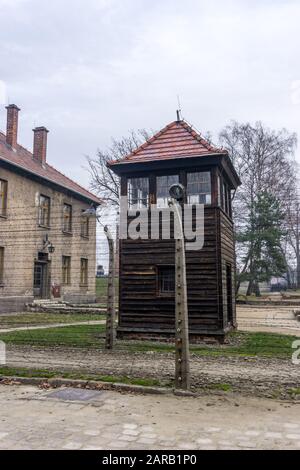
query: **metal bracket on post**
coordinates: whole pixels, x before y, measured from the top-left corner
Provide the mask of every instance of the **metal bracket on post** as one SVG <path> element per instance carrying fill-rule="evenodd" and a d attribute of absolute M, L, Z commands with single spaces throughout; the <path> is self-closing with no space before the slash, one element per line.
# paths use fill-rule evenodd
<path fill-rule="evenodd" d="M 106 235 L 109 247 L 109 270 L 108 279 L 107 302 L 107 310 L 106 333 L 106 337 L 105 348 L 110 350 L 114 348 L 115 342 L 115 262 L 114 241 L 113 236 L 106 225 L 104 228 L 105 235 Z"/>
<path fill-rule="evenodd" d="M 190 387 L 189 344 L 188 314 L 187 295 L 186 268 L 185 250 L 185 246 L 180 206 L 176 200 L 172 198 L 169 202 L 169 206 L 174 209 L 174 227 L 175 249 L 175 362 L 175 388 L 188 390 Z"/>

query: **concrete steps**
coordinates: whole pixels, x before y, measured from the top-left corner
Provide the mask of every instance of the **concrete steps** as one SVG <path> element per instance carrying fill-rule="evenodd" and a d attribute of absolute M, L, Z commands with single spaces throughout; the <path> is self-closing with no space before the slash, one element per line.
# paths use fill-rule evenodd
<path fill-rule="evenodd" d="M 61 300 L 57 299 L 35 299 L 32 303 L 26 304 L 26 311 L 31 312 L 40 312 L 62 314 L 106 314 L 106 308 L 102 307 L 96 307 L 92 305 L 87 305 L 79 304 L 81 305 L 70 304 Z"/>

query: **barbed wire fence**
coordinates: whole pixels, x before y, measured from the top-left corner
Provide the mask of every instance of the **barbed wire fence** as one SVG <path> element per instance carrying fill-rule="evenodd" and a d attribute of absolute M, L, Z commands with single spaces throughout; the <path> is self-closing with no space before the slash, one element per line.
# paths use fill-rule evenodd
<path fill-rule="evenodd" d="M 155 342 L 148 340 L 117 340 L 114 351 L 106 351 L 105 345 L 107 278 L 94 279 L 96 286 L 97 305 L 90 307 L 81 306 L 71 309 L 60 307 L 32 312 L 0 315 L 0 339 L 7 344 L 7 369 L 29 371 L 33 375 L 50 376 L 57 374 L 68 376 L 91 378 L 103 378 L 107 380 L 118 380 L 155 385 L 173 385 L 175 365 L 174 346 L 172 342 Z M 9 206 L 6 219 L 0 221 L 0 246 L 9 252 L 5 254 L 4 275 L 4 285 L 10 295 L 21 291 L 24 286 L 24 278 L 30 278 L 33 283 L 33 272 L 34 258 L 42 248 L 43 238 L 47 235 L 55 247 L 53 258 L 57 257 L 56 264 L 61 266 L 61 255 L 72 255 L 78 260 L 81 252 L 86 254 L 92 241 L 92 237 L 96 237 L 96 264 L 102 264 L 107 272 L 109 256 L 107 241 L 102 226 L 98 225 L 95 233 L 91 230 L 90 239 L 81 239 L 80 212 L 74 210 L 72 224 L 72 234 L 63 234 L 63 217 L 61 209 L 51 208 L 49 227 L 40 227 L 38 223 L 38 206 Z M 102 214 L 103 221 L 108 224 L 115 239 L 117 235 L 117 214 L 108 210 L 106 214 Z M 283 356 L 290 347 L 289 342 L 273 338 L 269 345 L 270 350 L 278 350 Z M 213 353 L 219 353 L 218 346 L 196 346 L 191 348 L 194 353 L 191 360 L 198 364 L 195 358 L 202 350 L 206 354 L 210 347 Z M 263 344 L 258 336 L 253 345 L 252 354 L 260 354 L 267 346 L 265 337 Z M 80 266 L 78 262 L 72 264 L 72 278 L 79 279 Z M 233 355 L 240 339 L 236 339 L 237 344 L 230 345 Z M 116 304 L 118 293 L 118 273 L 116 279 Z M 192 370 L 192 376 L 195 380 L 196 364 Z M 214 381 L 213 377 L 204 379 Z M 0 299 L 3 294 L 0 287 Z M 10 279 L 8 284 L 5 279 Z"/>

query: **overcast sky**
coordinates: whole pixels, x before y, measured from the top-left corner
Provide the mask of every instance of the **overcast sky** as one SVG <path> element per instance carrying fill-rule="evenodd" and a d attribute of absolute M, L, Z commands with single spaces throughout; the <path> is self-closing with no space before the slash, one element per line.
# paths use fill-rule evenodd
<path fill-rule="evenodd" d="M 20 116 L 19 142 L 32 149 L 32 127 L 44 125 L 49 128 L 48 162 L 83 184 L 88 185 L 88 175 L 82 168 L 85 164 L 85 155 L 94 156 L 98 147 L 105 148 L 113 137 L 125 135 L 130 129 L 145 128 L 157 130 L 176 118 L 177 98 L 179 94 L 184 117 L 202 132 L 211 131 L 216 141 L 219 130 L 232 119 L 252 122 L 259 120 L 274 128 L 285 127 L 300 134 L 300 33 L 300 2 L 295 0 L 52 0 L 0 0 L 0 128 L 5 130 L 6 112 L 3 106 L 9 102 L 22 108 Z"/>
<path fill-rule="evenodd" d="M 32 148 L 32 126 L 45 125 L 50 129 L 48 160 L 70 176 L 87 184 L 88 176 L 82 170 L 86 154 L 95 155 L 97 147 L 106 148 L 111 138 L 125 135 L 128 130 L 142 127 L 157 130 L 174 119 L 179 94 L 184 117 L 202 131 L 211 131 L 215 138 L 222 127 L 232 119 L 243 121 L 261 120 L 269 126 L 276 128 L 285 127 L 300 134 L 300 33 L 300 2 L 296 0 L 240 0 L 236 1 L 216 0 L 53 0 L 0 0 L 0 52 L 1 56 L 0 95 L 2 103 L 0 128 L 5 129 L 5 105 L 9 101 L 21 106 L 19 141 L 27 147 Z"/>

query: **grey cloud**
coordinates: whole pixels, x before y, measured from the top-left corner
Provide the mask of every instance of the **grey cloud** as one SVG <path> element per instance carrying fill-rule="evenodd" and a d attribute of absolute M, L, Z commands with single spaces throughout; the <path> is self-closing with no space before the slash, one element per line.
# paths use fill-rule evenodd
<path fill-rule="evenodd" d="M 0 58 L 1 68 L 0 79 L 6 82 L 8 97 L 22 108 L 20 127 L 20 141 L 28 147 L 32 144 L 32 125 L 45 125 L 49 127 L 49 160 L 68 174 L 87 183 L 88 177 L 82 170 L 85 154 L 95 154 L 97 147 L 107 146 L 111 137 L 125 134 L 129 129 L 144 127 L 158 129 L 174 118 L 177 105 L 177 94 L 180 94 L 184 116 L 200 130 L 211 130 L 215 136 L 223 125 L 233 118 L 240 120 L 261 120 L 276 128 L 284 126 L 298 132 L 300 103 L 297 83 L 300 79 L 300 65 L 297 60 L 300 43 L 298 28 L 300 17 L 300 4 L 295 1 L 246 1 L 153 0 L 71 0 L 44 2 L 36 0 L 0 0 Z M 5 127 L 5 110 L 0 111 L 0 127 Z"/>

